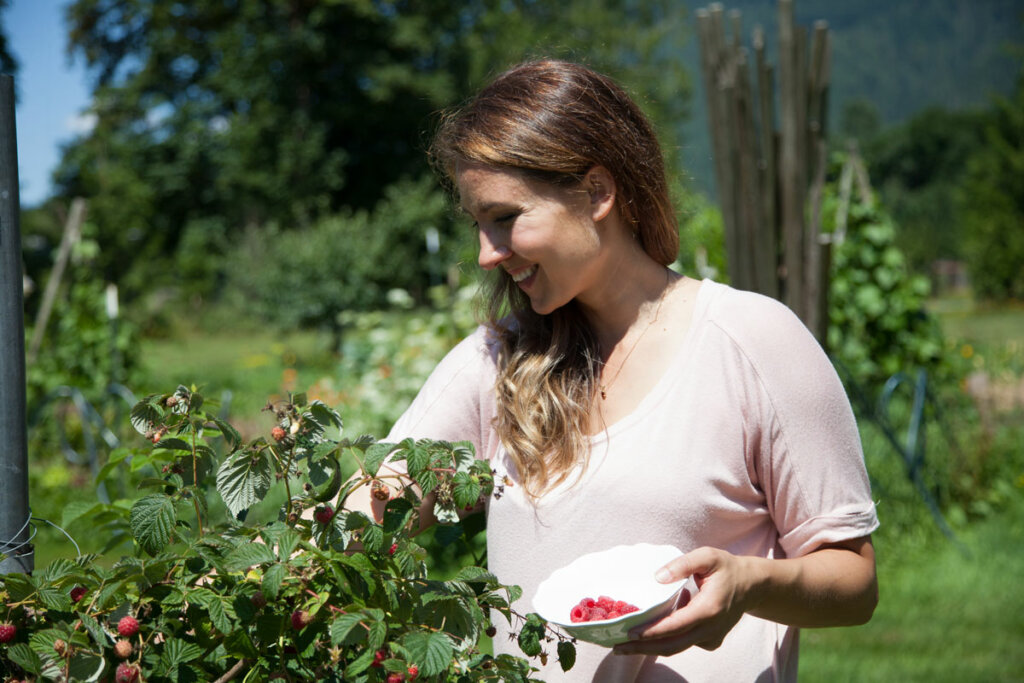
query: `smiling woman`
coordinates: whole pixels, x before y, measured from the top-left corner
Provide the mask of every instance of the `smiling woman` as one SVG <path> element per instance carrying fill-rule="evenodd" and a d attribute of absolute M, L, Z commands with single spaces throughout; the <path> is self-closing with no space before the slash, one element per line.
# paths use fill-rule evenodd
<path fill-rule="evenodd" d="M 488 321 L 446 356 L 388 436 L 470 441 L 506 485 L 486 503 L 489 565 L 498 578 L 523 587 L 523 613 L 546 577 L 583 554 L 638 543 L 675 547 L 679 556 L 648 570 L 652 580 L 671 585 L 690 577 L 698 592 L 662 618 L 633 629 L 614 649 L 580 642 L 576 664 L 566 675 L 553 660 L 542 664 L 541 679 L 577 681 L 787 681 L 795 679 L 798 627 L 862 623 L 870 617 L 877 599 L 871 532 L 878 526 L 853 415 L 838 378 L 815 339 L 790 311 L 774 300 L 676 274 L 667 267 L 676 257 L 678 238 L 657 140 L 645 118 L 625 92 L 609 78 L 577 64 L 544 60 L 512 68 L 443 120 L 431 151 L 434 161 L 479 232 L 479 265 L 490 273 Z M 496 653 L 509 652 L 510 628 L 497 619 Z"/>

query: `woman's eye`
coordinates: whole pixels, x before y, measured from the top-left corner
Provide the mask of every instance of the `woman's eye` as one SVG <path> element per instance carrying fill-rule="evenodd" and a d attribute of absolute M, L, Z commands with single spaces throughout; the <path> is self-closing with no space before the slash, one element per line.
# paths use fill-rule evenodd
<path fill-rule="evenodd" d="M 503 215 L 497 218 L 496 222 L 500 223 L 504 223 L 511 222 L 520 215 L 516 212 L 514 212 L 509 214 Z"/>

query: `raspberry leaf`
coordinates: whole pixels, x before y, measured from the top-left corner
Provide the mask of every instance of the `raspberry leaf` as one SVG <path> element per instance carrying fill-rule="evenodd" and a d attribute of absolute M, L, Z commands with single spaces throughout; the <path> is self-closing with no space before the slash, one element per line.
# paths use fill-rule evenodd
<path fill-rule="evenodd" d="M 416 630 L 406 633 L 399 641 L 408 653 L 410 659 L 417 663 L 420 677 L 428 678 L 444 671 L 453 654 L 453 648 L 450 639 L 442 633 L 436 632 L 428 632 Z"/>
<path fill-rule="evenodd" d="M 569 641 L 560 641 L 557 645 L 557 652 L 559 663 L 563 671 L 568 671 L 574 665 L 576 657 L 576 649 L 574 644 Z"/>
<path fill-rule="evenodd" d="M 216 485 L 218 491 L 231 512 L 235 515 L 262 500 L 270 488 L 272 480 L 272 466 L 264 451 L 254 453 L 243 450 L 235 453 L 224 460 L 217 472 Z"/>
<path fill-rule="evenodd" d="M 160 494 L 150 494 L 138 500 L 132 506 L 129 519 L 133 537 L 142 549 L 152 555 L 158 554 L 169 542 L 172 530 L 176 521 L 176 513 L 173 499 L 166 495 Z"/>

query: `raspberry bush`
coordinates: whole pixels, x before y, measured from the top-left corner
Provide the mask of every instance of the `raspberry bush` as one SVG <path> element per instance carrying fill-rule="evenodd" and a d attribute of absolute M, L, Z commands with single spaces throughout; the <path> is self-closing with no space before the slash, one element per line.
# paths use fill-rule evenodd
<path fill-rule="evenodd" d="M 134 472 L 143 495 L 77 512 L 115 547 L 126 542 L 133 552 L 112 564 L 95 555 L 59 559 L 35 575 L 0 575 L 0 681 L 338 681 L 374 683 L 389 681 L 531 681 L 531 657 L 546 658 L 552 643 L 566 669 L 573 663 L 574 646 L 535 614 L 519 615 L 509 606 L 521 593 L 480 566 L 465 566 L 445 581 L 427 574 L 427 549 L 416 543 L 422 495 L 434 494 L 434 515 L 457 533 L 460 511 L 489 496 L 494 484 L 488 464 L 475 458 L 470 444 L 423 440 L 384 444 L 368 436 L 341 438 L 342 419 L 333 409 L 300 395 L 267 407 L 277 421 L 268 433 L 245 444 L 230 424 L 208 411 L 195 388 L 180 387 L 171 394 L 147 396 L 131 410 L 132 425 L 152 443 L 145 448 L 117 450 L 99 477 L 110 483 Z M 523 658 L 481 652 L 481 637 L 492 632 L 491 618 L 506 618 L 518 632 Z M 345 504 L 359 486 L 370 486 L 374 496 L 387 502 L 381 524 Z M 247 521 L 272 492 L 284 488 L 283 501 L 275 520 Z M 380 468 L 385 461 L 403 463 L 416 487 Z M 354 462 L 354 475 L 343 471 Z"/>

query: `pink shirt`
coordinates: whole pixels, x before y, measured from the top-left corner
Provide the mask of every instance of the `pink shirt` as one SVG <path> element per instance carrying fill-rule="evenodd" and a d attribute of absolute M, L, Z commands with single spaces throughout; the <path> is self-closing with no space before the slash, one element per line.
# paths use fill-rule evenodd
<path fill-rule="evenodd" d="M 524 596 L 515 607 L 522 613 L 533 611 L 531 599 L 543 578 L 579 555 L 617 545 L 642 542 L 674 545 L 684 552 L 706 544 L 743 555 L 790 558 L 808 553 L 821 544 L 865 536 L 878 527 L 854 416 L 837 375 L 816 341 L 790 310 L 773 299 L 704 280 L 687 335 L 666 373 L 631 414 L 592 438 L 591 463 L 579 481 L 574 477 L 533 506 L 516 486 L 507 487 L 500 498 L 489 501 L 487 526 L 489 567 L 502 582 L 520 585 Z M 745 615 L 714 652 L 693 648 L 671 657 L 616 656 L 608 649 L 579 642 L 575 668 L 562 674 L 553 652 L 538 676 L 546 681 L 669 682 L 794 681 L 797 669 L 797 629 Z M 448 353 L 387 439 L 408 437 L 471 441 L 494 468 L 516 480 L 516 473 L 490 424 L 494 415 L 495 351 L 482 327 Z M 521 654 L 508 637 L 504 618 L 496 617 L 495 653 Z"/>

